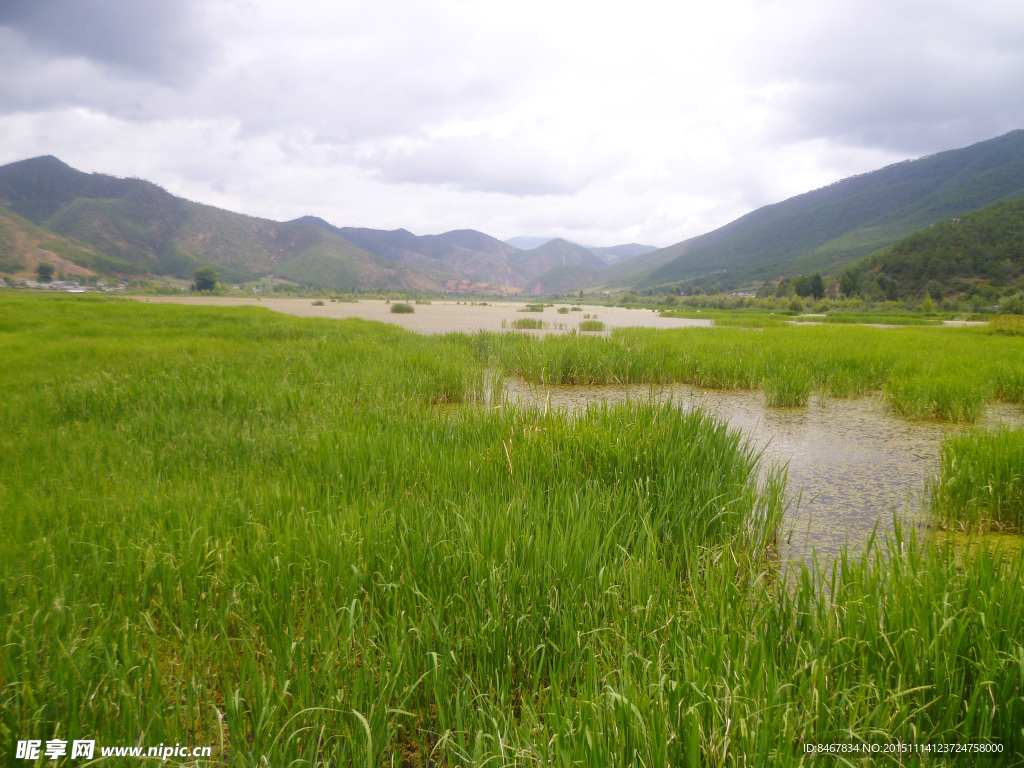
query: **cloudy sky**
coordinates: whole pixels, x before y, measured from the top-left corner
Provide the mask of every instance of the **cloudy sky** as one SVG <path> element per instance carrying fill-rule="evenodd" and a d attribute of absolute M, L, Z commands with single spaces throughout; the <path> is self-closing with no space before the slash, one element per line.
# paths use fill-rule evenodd
<path fill-rule="evenodd" d="M 595 245 L 640 242 L 663 246 L 711 230 L 757 207 L 898 161 L 963 146 L 1024 126 L 1024 4 L 995 0 L 724 0 L 718 2 L 507 0 L 288 0 L 0 0 L 0 164 L 50 153 L 79 169 L 149 179 L 186 198 L 281 221 L 312 213 L 340 226 L 404 227 L 420 235 L 472 227 L 502 238 L 519 235 L 560 236 Z"/>

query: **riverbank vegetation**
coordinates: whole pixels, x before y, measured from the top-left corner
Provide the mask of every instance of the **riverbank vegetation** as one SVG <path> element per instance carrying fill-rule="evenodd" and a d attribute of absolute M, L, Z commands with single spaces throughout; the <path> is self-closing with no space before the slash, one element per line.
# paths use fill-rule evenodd
<path fill-rule="evenodd" d="M 880 391 L 891 410 L 907 418 L 962 422 L 976 421 L 989 401 L 1024 403 L 1024 347 L 1018 338 L 990 332 L 987 328 L 874 328 L 826 325 L 806 327 L 767 324 L 762 330 L 728 327 L 658 330 L 637 328 L 613 330 L 608 338 L 577 335 L 550 336 L 535 340 L 503 334 L 480 333 L 471 338 L 479 360 L 510 375 L 549 385 L 657 384 L 685 383 L 702 387 L 726 389 L 762 389 L 770 406 L 805 406 L 814 391 L 825 397 L 852 397 Z"/>
<path fill-rule="evenodd" d="M 254 308 L 210 308 L 38 296 L 0 298 L 0 499 L 5 535 L 0 540 L 0 734 L 7 756 L 15 739 L 96 738 L 100 744 L 177 743 L 213 747 L 216 765 L 496 765 L 662 766 L 807 764 L 810 745 L 837 741 L 856 745 L 974 743 L 1001 750 L 998 766 L 1024 754 L 1024 561 L 921 544 L 903 529 L 826 569 L 813 563 L 784 579 L 771 555 L 786 500 L 784 471 L 764 465 L 739 434 L 702 413 L 637 402 L 575 414 L 497 406 L 502 372 L 549 380 L 654 378 L 655 364 L 726 385 L 754 386 L 769 368 L 758 347 L 775 344 L 787 363 L 809 365 L 826 348 L 847 392 L 873 385 L 891 360 L 885 339 L 848 328 L 790 329 L 794 336 L 725 329 L 700 336 L 615 332 L 611 339 L 478 334 L 426 337 L 372 322 L 293 318 Z M 955 372 L 971 350 L 982 360 L 1009 337 L 959 331 L 944 338 Z M 931 354 L 926 337 L 911 337 L 909 376 Z M 697 363 L 718 349 L 718 363 Z"/>

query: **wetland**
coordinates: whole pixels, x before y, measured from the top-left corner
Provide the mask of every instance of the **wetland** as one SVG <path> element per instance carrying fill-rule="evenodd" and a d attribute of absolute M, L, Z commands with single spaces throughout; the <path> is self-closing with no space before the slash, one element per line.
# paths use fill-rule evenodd
<path fill-rule="evenodd" d="M 176 306 L 96 297 L 0 296 L 0 512 L 6 536 L 0 539 L 0 738 L 96 738 L 99 743 L 178 743 L 213 747 L 212 765 L 595 766 L 808 765 L 810 744 L 973 743 L 993 752 L 992 766 L 1024 760 L 1024 554 L 1010 546 L 937 541 L 918 520 L 1019 529 L 1023 340 L 977 328 L 611 328 L 603 334 L 464 331 L 423 335 L 364 318 L 294 317 L 255 306 Z M 921 508 L 929 473 L 938 473 L 935 502 Z M 788 540 L 791 574 L 780 578 L 780 542 Z M 932 758 L 900 753 L 889 763 L 921 766 Z M 865 540 L 859 531 L 880 516 L 887 527 Z M 846 519 L 829 525 L 825 507 L 850 509 Z M 860 751 L 849 764 L 874 765 L 878 757 Z"/>

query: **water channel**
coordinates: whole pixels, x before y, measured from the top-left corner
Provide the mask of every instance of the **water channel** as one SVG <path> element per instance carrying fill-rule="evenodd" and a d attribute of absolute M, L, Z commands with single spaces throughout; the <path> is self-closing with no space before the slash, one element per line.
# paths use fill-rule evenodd
<path fill-rule="evenodd" d="M 880 536 L 892 529 L 894 514 L 917 526 L 924 525 L 927 484 L 939 471 L 941 441 L 945 436 L 967 429 L 987 429 L 1001 425 L 1024 426 L 1024 409 L 1014 405 L 991 403 L 979 423 L 970 426 L 908 421 L 889 412 L 879 396 L 844 399 L 812 400 L 807 408 L 766 408 L 761 391 L 706 390 L 684 385 L 652 390 L 649 386 L 611 387 L 563 387 L 543 388 L 508 379 L 505 383 L 507 401 L 579 410 L 592 403 L 640 399 L 670 400 L 686 408 L 700 407 L 738 429 L 763 453 L 763 463 L 787 464 L 791 503 L 779 542 L 782 561 L 810 560 L 814 551 L 820 561 L 834 557 L 846 543 L 852 553 L 863 546 L 877 523 Z"/>

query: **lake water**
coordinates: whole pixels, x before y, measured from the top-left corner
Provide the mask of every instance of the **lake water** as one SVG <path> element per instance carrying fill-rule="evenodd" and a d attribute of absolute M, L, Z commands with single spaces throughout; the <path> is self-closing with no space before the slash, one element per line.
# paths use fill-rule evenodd
<path fill-rule="evenodd" d="M 780 554 L 784 561 L 809 560 L 813 550 L 821 560 L 834 557 L 847 542 L 852 553 L 863 546 L 877 522 L 880 536 L 892 529 L 894 513 L 914 525 L 923 525 L 928 480 L 938 473 L 942 438 L 965 429 L 1024 424 L 1024 408 L 1001 404 L 990 405 L 981 421 L 972 427 L 924 422 L 911 422 L 887 412 L 880 396 L 820 401 L 813 398 L 807 408 L 776 409 L 765 407 L 761 391 L 721 391 L 682 386 L 657 390 L 644 386 L 618 387 L 560 387 L 543 389 L 515 381 L 506 381 L 507 401 L 542 404 L 557 408 L 581 409 L 594 402 L 639 399 L 671 400 L 685 407 L 700 407 L 741 430 L 763 455 L 763 461 L 788 465 L 788 488 L 793 499 L 780 539 Z"/>
<path fill-rule="evenodd" d="M 654 310 L 584 305 L 581 311 L 559 314 L 556 307 L 570 307 L 572 303 L 560 302 L 539 312 L 520 312 L 527 305 L 522 302 L 494 302 L 480 303 L 445 301 L 414 305 L 414 312 L 409 314 L 392 314 L 390 304 L 384 300 L 362 300 L 355 302 L 334 302 L 324 298 L 321 305 L 316 305 L 308 298 L 197 297 L 136 297 L 140 301 L 150 303 L 170 303 L 201 306 L 259 306 L 274 311 L 303 317 L 358 318 L 389 323 L 423 334 L 439 334 L 455 332 L 500 331 L 510 328 L 515 320 L 525 318 L 542 320 L 548 327 L 543 330 L 516 331 L 533 335 L 544 335 L 548 333 L 567 333 L 577 329 L 585 314 L 603 322 L 607 333 L 616 328 L 631 327 L 665 328 L 710 327 L 714 321 L 702 319 L 663 318 Z"/>

